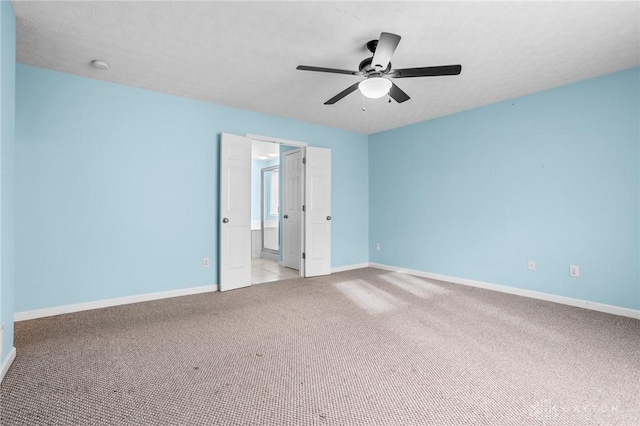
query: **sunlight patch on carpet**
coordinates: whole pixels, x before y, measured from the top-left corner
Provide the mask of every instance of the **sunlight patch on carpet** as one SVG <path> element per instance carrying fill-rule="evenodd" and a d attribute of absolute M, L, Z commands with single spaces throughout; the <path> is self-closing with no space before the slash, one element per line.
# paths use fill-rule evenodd
<path fill-rule="evenodd" d="M 449 290 L 425 280 L 414 276 L 396 273 L 391 273 L 389 274 L 381 275 L 380 279 L 389 283 L 420 298 L 429 298 L 435 295 L 443 295 L 451 292 Z"/>
<path fill-rule="evenodd" d="M 363 280 L 355 280 L 333 284 L 338 290 L 361 308 L 370 314 L 378 314 L 388 312 L 398 307 L 406 305 L 406 303 L 386 292 L 370 284 Z"/>

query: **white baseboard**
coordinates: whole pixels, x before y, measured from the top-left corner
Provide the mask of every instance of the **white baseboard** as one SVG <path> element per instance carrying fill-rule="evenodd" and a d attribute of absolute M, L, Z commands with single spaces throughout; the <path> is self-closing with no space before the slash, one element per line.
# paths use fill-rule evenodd
<path fill-rule="evenodd" d="M 348 265 L 337 267 L 332 268 L 330 272 L 334 273 L 346 271 L 364 268 L 368 267 L 371 265 L 367 262 L 364 263 Z"/>
<path fill-rule="evenodd" d="M 9 369 L 13 362 L 16 356 L 16 349 L 17 348 L 13 347 L 9 354 L 2 364 L 0 370 L 0 383 L 4 379 L 5 375 Z"/>
<path fill-rule="evenodd" d="M 628 317 L 640 320 L 640 310 L 633 309 L 539 292 L 490 283 L 432 273 L 382 264 L 365 262 L 365 263 L 348 265 L 332 268 L 332 273 L 340 272 L 370 267 L 413 275 L 421 277 L 475 287 L 547 301 Z M 21 321 L 63 314 L 120 305 L 188 295 L 217 291 L 218 285 L 212 285 L 175 290 L 118 298 L 108 299 L 91 302 L 47 308 L 29 311 L 18 312 L 14 314 L 14 321 Z M 15 357 L 15 347 L 12 355 Z M 3 363 L 3 372 L 5 367 Z"/>
<path fill-rule="evenodd" d="M 28 311 L 18 312 L 14 313 L 14 321 L 21 321 L 51 316 L 64 314 L 88 310 L 141 302 L 149 301 L 167 298 L 217 291 L 218 285 L 211 285 L 174 290 L 150 293 L 132 296 L 108 299 L 76 304 L 59 306 Z"/>
<path fill-rule="evenodd" d="M 521 296 L 563 304 L 597 311 L 636 319 L 640 319 L 640 310 L 599 303 L 590 301 L 545 293 L 501 285 L 462 278 L 448 276 L 415 270 L 374 263 L 368 263 L 371 267 L 413 275 L 421 277 L 486 289 Z"/>

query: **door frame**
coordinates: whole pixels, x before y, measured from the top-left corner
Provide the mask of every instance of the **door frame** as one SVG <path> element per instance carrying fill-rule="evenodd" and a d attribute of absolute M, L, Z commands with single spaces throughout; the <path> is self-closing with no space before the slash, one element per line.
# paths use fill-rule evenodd
<path fill-rule="evenodd" d="M 267 136 L 246 133 L 245 137 L 253 141 L 254 140 L 273 143 L 300 148 L 302 158 L 306 157 L 306 147 L 309 145 L 305 142 L 302 142 Z M 302 212 L 300 239 L 300 257 L 305 249 L 305 233 L 304 218 L 305 212 Z M 304 166 L 301 178 L 300 199 L 305 201 L 305 177 Z M 301 259 L 299 272 L 299 276 L 305 277 L 305 259 Z M 279 249 L 282 253 L 282 244 Z"/>

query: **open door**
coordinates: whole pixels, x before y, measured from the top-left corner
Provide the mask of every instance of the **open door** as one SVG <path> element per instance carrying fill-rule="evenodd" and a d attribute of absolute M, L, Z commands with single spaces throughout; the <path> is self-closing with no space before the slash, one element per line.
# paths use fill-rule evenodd
<path fill-rule="evenodd" d="M 285 152 L 283 159 L 283 202 L 284 206 L 283 213 L 283 263 L 285 267 L 300 271 L 301 263 L 301 253 L 302 205 L 301 198 L 302 186 L 302 155 L 300 149 Z"/>
<path fill-rule="evenodd" d="M 221 139 L 220 172 L 220 260 L 220 291 L 230 290 L 251 285 L 251 140 L 241 136 L 223 133 Z"/>
<path fill-rule="evenodd" d="M 305 185 L 305 251 L 304 255 L 305 261 L 304 273 L 306 277 L 325 275 L 331 274 L 331 150 L 322 148 L 306 147 Z"/>

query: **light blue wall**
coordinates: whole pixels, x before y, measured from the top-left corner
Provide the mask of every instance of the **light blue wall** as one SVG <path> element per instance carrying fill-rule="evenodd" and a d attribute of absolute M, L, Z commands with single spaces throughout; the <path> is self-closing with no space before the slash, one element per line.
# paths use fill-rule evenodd
<path fill-rule="evenodd" d="M 19 64 L 17 68 L 16 131 L 17 200 L 16 205 L 16 312 L 131 295 L 218 283 L 218 157 L 220 132 L 257 134 L 299 141 L 332 149 L 334 178 L 333 193 L 332 267 L 368 261 L 368 137 L 364 135 L 298 121 L 142 90 Z M 203 269 L 201 259 L 206 256 L 212 259 L 212 267 Z"/>
<path fill-rule="evenodd" d="M 504 285 L 636 309 L 640 309 L 640 214 L 639 67 L 587 81 L 446 117 L 376 134 L 370 136 L 370 261 L 384 264 Z M 580 265 L 581 278 L 569 277 L 569 264 Z M 537 271 L 527 272 L 527 259 L 536 260 Z M 381 243 L 381 251 L 374 251 L 374 243 Z"/>
<path fill-rule="evenodd" d="M 0 355 L 0 364 L 2 364 L 13 347 L 13 330 L 15 269 L 14 216 L 15 182 L 14 176 L 15 170 L 15 66 L 15 17 L 11 2 L 1 0 L 0 5 L 0 144 L 0 184 L 1 190 L 0 207 L 0 320 L 5 323 L 3 351 Z"/>
<path fill-rule="evenodd" d="M 217 283 L 218 166 L 219 133 L 261 134 L 333 149 L 332 265 L 336 267 L 369 261 L 640 309 L 640 238 L 639 69 L 630 70 L 510 101 L 370 136 L 98 81 L 18 64 L 16 118 L 16 257 L 16 311 Z M 568 277 L 568 264 L 581 266 L 581 278 Z M 200 262 L 205 255 L 214 260 L 212 267 L 204 270 Z M 526 271 L 527 258 L 537 261 L 536 272 Z M 372 250 L 375 242 L 382 243 L 382 251 Z"/>

